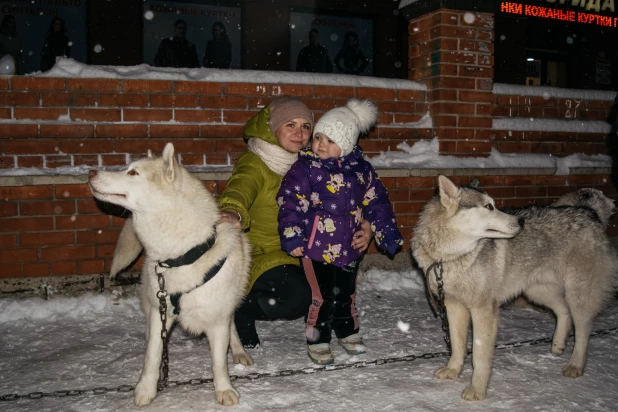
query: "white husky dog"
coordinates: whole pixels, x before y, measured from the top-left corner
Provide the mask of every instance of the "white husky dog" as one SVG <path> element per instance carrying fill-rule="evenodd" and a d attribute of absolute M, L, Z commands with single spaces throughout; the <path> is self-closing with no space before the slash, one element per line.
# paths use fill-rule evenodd
<path fill-rule="evenodd" d="M 145 260 L 141 277 L 140 298 L 147 321 L 147 346 L 142 374 L 135 390 L 135 404 L 148 405 L 156 397 L 162 354 L 162 325 L 157 294 L 160 288 L 156 271 L 164 273 L 167 307 L 166 331 L 177 320 L 188 332 L 198 334 L 205 333 L 210 345 L 216 402 L 225 405 L 238 404 L 239 396 L 231 384 L 227 367 L 227 352 L 230 345 L 235 363 L 250 365 L 253 361 L 243 348 L 236 331 L 233 320 L 234 311 L 243 298 L 249 275 L 250 249 L 245 234 L 228 222 L 219 224 L 218 204 L 202 183 L 176 162 L 173 144 L 167 143 L 161 157 L 153 157 L 149 150 L 148 157 L 131 163 L 125 172 L 89 171 L 89 182 L 92 192 L 97 199 L 122 206 L 134 213 L 127 234 L 145 248 Z"/>
<path fill-rule="evenodd" d="M 452 355 L 447 365 L 437 370 L 434 375 L 439 379 L 455 379 L 461 374 L 467 351 L 468 326 L 471 318 L 473 329 L 473 372 L 471 385 L 466 388 L 462 395 L 465 400 L 481 400 L 485 398 L 489 380 L 498 325 L 499 305 L 522 293 L 529 299 L 551 309 L 557 316 L 551 351 L 555 356 L 563 353 L 572 323 L 575 329 L 575 344 L 571 358 L 562 372 L 564 376 L 575 378 L 583 375 L 587 354 L 587 347 L 593 321 L 611 294 L 613 277 L 618 265 L 603 224 L 594 211 L 585 207 L 529 207 L 516 211 L 514 215 L 504 213 L 496 209 L 493 199 L 480 189 L 472 187 L 459 187 L 446 177 L 439 176 L 439 195 L 433 198 L 422 211 L 411 242 L 412 252 L 420 267 L 426 272 L 433 264 L 441 264 L 445 305 L 449 324 Z M 428 286 L 435 295 L 438 289 L 434 269 L 428 272 Z"/>

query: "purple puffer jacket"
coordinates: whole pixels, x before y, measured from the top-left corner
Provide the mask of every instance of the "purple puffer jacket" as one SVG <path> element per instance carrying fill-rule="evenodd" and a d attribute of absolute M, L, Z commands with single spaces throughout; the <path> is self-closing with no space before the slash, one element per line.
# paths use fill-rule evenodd
<path fill-rule="evenodd" d="M 309 150 L 301 151 L 298 159 L 283 178 L 277 197 L 277 202 L 280 208 L 278 218 L 282 249 L 289 253 L 298 247 L 304 247 L 305 257 L 343 267 L 359 259 L 363 253 L 352 248 L 353 234 L 361 228 L 360 223 L 363 217 L 369 221 L 378 246 L 393 255 L 403 243 L 403 238 L 397 227 L 386 189 L 378 178 L 371 164 L 362 158 L 362 149 L 356 145 L 351 153 L 343 158 L 322 160 Z"/>

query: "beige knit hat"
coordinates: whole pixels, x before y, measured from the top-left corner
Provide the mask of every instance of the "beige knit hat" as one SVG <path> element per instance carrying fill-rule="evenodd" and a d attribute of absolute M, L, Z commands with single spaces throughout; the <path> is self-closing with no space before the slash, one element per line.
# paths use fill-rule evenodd
<path fill-rule="evenodd" d="M 312 113 L 304 102 L 296 98 L 287 96 L 283 96 L 274 99 L 270 104 L 270 116 L 269 125 L 272 132 L 275 133 L 282 125 L 290 120 L 297 118 L 302 118 L 310 122 L 312 129 L 314 125 Z"/>

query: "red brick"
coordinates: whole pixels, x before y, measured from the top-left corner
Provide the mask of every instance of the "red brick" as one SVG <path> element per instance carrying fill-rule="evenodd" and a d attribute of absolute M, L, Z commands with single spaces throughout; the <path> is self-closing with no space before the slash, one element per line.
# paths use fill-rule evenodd
<path fill-rule="evenodd" d="M 287 85 L 284 84 L 280 85 L 276 85 L 272 86 L 272 90 L 271 94 L 277 96 L 286 96 L 307 97 L 311 97 L 314 93 L 312 85 Z"/>
<path fill-rule="evenodd" d="M 225 83 L 224 86 L 224 94 L 229 95 L 267 95 L 269 90 L 268 86 L 264 84 L 254 83 Z"/>
<path fill-rule="evenodd" d="M 459 116 L 457 123 L 459 127 L 469 127 L 488 128 L 492 128 L 492 117 L 475 117 Z"/>
<path fill-rule="evenodd" d="M 116 245 L 97 245 L 96 250 L 96 256 L 102 258 L 108 257 L 112 257 Z"/>
<path fill-rule="evenodd" d="M 36 124 L 6 124 L 4 125 L 0 125 L 0 138 L 6 139 L 15 138 L 15 139 L 22 138 L 34 138 L 38 137 L 38 128 Z"/>
<path fill-rule="evenodd" d="M 75 213 L 75 202 L 72 200 L 59 200 L 51 201 L 47 200 L 45 201 L 21 201 L 19 207 L 21 216 L 53 215 L 70 215 Z M 50 192 L 52 187 L 40 186 L 40 188 L 48 188 Z M 24 198 L 30 200 L 30 197 L 29 197 Z"/>
<path fill-rule="evenodd" d="M 18 77 L 16 76 L 11 78 L 11 90 L 65 90 L 65 85 L 66 81 L 62 78 L 54 78 L 32 77 Z"/>
<path fill-rule="evenodd" d="M 32 217 L 26 218 L 6 218 L 2 219 L 2 224 L 0 224 L 0 232 L 6 232 L 4 233 L 15 232 L 37 231 L 44 230 L 53 230 L 54 222 L 52 217 L 42 217 L 40 218 Z"/>
<path fill-rule="evenodd" d="M 54 189 L 56 199 L 81 198 L 91 198 L 92 196 L 91 190 L 87 184 L 67 184 L 65 185 L 56 185 Z"/>
<path fill-rule="evenodd" d="M 323 99 L 312 99 L 305 102 L 311 111 L 325 111 L 330 110 L 336 107 L 344 106 L 347 100 Z M 315 113 L 314 116 L 315 118 Z"/>
<path fill-rule="evenodd" d="M 181 108 L 199 107 L 199 103 L 200 97 L 195 95 L 173 95 L 153 94 L 149 96 L 150 107 L 183 107 Z"/>
<path fill-rule="evenodd" d="M 535 176 L 505 176 L 504 179 L 505 184 L 509 186 L 526 186 L 535 185 L 536 181 Z"/>
<path fill-rule="evenodd" d="M 65 262 L 51 262 L 51 274 L 56 276 L 63 275 L 69 275 L 78 274 L 77 269 L 77 263 L 75 262 L 63 261 Z"/>
<path fill-rule="evenodd" d="M 59 106 L 63 107 L 78 106 L 94 106 L 96 99 L 95 94 L 77 93 L 41 93 L 42 106 Z"/>
<path fill-rule="evenodd" d="M 72 166 L 72 159 L 70 155 L 45 155 L 45 167 L 51 169 L 61 167 L 67 167 Z"/>
<path fill-rule="evenodd" d="M 45 138 L 89 138 L 94 137 L 94 125 L 58 125 L 40 124 L 40 137 Z"/>
<path fill-rule="evenodd" d="M 223 126 L 213 125 L 200 125 L 200 137 L 217 137 L 222 138 L 231 137 L 242 138 L 243 134 L 242 133 L 244 126 L 235 126 L 227 125 Z"/>
<path fill-rule="evenodd" d="M 57 232 L 35 233 L 21 233 L 19 239 L 21 247 L 34 246 L 66 245 L 74 244 L 75 232 Z"/>
<path fill-rule="evenodd" d="M 122 91 L 125 92 L 153 93 L 163 93 L 172 91 L 172 82 L 167 80 L 122 80 Z"/>
<path fill-rule="evenodd" d="M 16 167 L 23 168 L 44 168 L 44 156 L 18 156 L 17 160 Z"/>
<path fill-rule="evenodd" d="M 68 114 L 68 110 L 66 108 L 62 109 L 56 108 L 51 109 L 45 108 L 46 109 L 28 108 L 13 108 L 13 115 L 14 119 L 32 119 L 53 120 L 57 120 L 61 116 L 65 116 Z"/>
<path fill-rule="evenodd" d="M 9 78 L 11 77 L 0 77 L 0 90 L 8 90 L 9 88 Z"/>
<path fill-rule="evenodd" d="M 242 96 L 200 96 L 200 107 L 205 108 L 211 108 L 234 109 L 247 109 L 247 98 Z"/>
<path fill-rule="evenodd" d="M 17 140 L 12 141 L 7 141 L 4 146 L 4 154 L 17 154 L 26 155 L 34 153 L 41 154 L 56 154 L 58 151 L 58 146 L 56 141 L 32 140 L 23 141 Z"/>
<path fill-rule="evenodd" d="M 82 79 L 78 78 L 74 79 L 69 78 L 67 81 L 67 89 L 70 90 L 88 91 L 105 92 L 111 92 L 120 90 L 120 81 L 113 79 Z"/>
<path fill-rule="evenodd" d="M 125 155 L 107 155 L 103 154 L 105 155 L 100 155 L 101 159 L 101 165 L 104 166 L 123 166 L 127 164 Z"/>
<path fill-rule="evenodd" d="M 95 121 L 108 121 L 112 122 L 121 120 L 121 109 L 70 109 L 70 116 L 72 120 Z"/>
<path fill-rule="evenodd" d="M 413 188 L 432 188 L 434 185 L 434 181 L 433 177 L 397 177 L 396 180 L 395 187 L 399 189 L 406 188 L 408 189 Z"/>
<path fill-rule="evenodd" d="M 99 94 L 97 99 L 99 107 L 147 107 L 149 102 L 148 96 L 143 94 L 119 94 L 115 93 L 113 94 Z"/>
<path fill-rule="evenodd" d="M 109 140 L 85 139 L 78 140 L 61 140 L 61 150 L 63 153 L 74 154 L 97 154 L 113 152 L 113 141 Z M 97 125 L 97 127 L 101 127 L 101 125 Z"/>
<path fill-rule="evenodd" d="M 236 139 L 234 140 L 217 140 L 215 152 L 223 153 L 234 152 L 244 152 L 247 147 L 246 143 L 241 139 Z"/>
<path fill-rule="evenodd" d="M 107 229 L 105 230 L 100 230 L 78 231 L 77 234 L 77 244 L 116 244 L 121 230 L 113 229 Z"/>
<path fill-rule="evenodd" d="M 0 278 L 18 278 L 22 276 L 21 273 L 21 269 L 22 265 L 20 264 L 7 264 L 5 265 L 0 265 Z"/>
<path fill-rule="evenodd" d="M 222 90 L 222 84 L 202 81 L 174 81 L 174 92 L 177 93 L 202 94 L 221 94 Z"/>
<path fill-rule="evenodd" d="M 164 147 L 167 142 L 162 140 L 124 140 L 115 142 L 116 151 L 121 152 L 131 153 L 131 161 L 139 159 L 144 158 L 149 150 L 156 154 L 161 153 Z"/>
<path fill-rule="evenodd" d="M 174 120 L 181 122 L 192 122 L 190 123 L 199 122 L 221 122 L 221 110 L 183 110 L 179 109 L 174 111 Z"/>
<path fill-rule="evenodd" d="M 3 249 L 15 248 L 17 245 L 17 235 L 15 234 L 3 234 L 5 235 L 0 235 L 0 250 Z"/>
<path fill-rule="evenodd" d="M 520 186 L 515 188 L 515 196 L 518 198 L 544 197 L 547 196 L 547 187 L 543 186 L 532 186 L 522 187 Z"/>
<path fill-rule="evenodd" d="M 62 247 L 57 247 L 41 248 L 41 259 L 44 260 L 55 261 L 69 259 L 76 259 L 95 258 L 95 246 L 64 246 Z"/>
<path fill-rule="evenodd" d="M 0 108 L 0 119 L 10 119 L 12 118 L 11 109 L 7 108 Z"/>
<path fill-rule="evenodd" d="M 116 138 L 120 137 L 125 138 L 148 138 L 148 125 L 143 124 L 121 125 L 116 124 L 114 125 L 102 125 L 100 124 L 96 126 L 96 136 L 99 138 Z M 105 150 L 108 152 L 111 150 Z"/>
<path fill-rule="evenodd" d="M 175 150 L 177 154 L 182 155 L 186 153 L 194 153 L 201 154 L 215 151 L 215 140 L 211 139 L 192 139 L 180 140 L 180 139 L 174 141 Z"/>
<path fill-rule="evenodd" d="M 26 262 L 34 262 L 38 259 L 37 253 L 37 249 L 0 249 L 0 263 Z"/>
<path fill-rule="evenodd" d="M 228 154 L 222 153 L 207 153 L 205 156 L 205 161 L 207 165 L 226 165 L 230 164 L 230 162 Z"/>
<path fill-rule="evenodd" d="M 0 92 L 0 106 L 39 106 L 39 94 L 30 92 Z"/>
<path fill-rule="evenodd" d="M 153 109 L 123 109 L 123 121 L 169 121 L 173 119 L 173 110 Z"/>
<path fill-rule="evenodd" d="M 192 154 L 182 153 L 181 156 L 181 164 L 187 166 L 201 166 L 205 164 L 204 159 L 205 161 L 205 155 L 203 154 Z"/>
<path fill-rule="evenodd" d="M 333 97 L 341 99 L 342 98 L 351 98 L 356 97 L 356 93 L 355 89 L 351 87 L 335 86 L 317 86 L 316 84 L 314 91 L 316 97 Z"/>
<path fill-rule="evenodd" d="M 105 272 L 105 260 L 88 260 L 86 261 L 82 261 L 78 262 L 79 268 L 78 274 L 92 274 L 101 273 Z"/>
<path fill-rule="evenodd" d="M 17 202 L 9 202 L 5 199 L 2 199 L 2 202 L 0 202 L 0 217 L 15 216 L 17 216 Z"/>
<path fill-rule="evenodd" d="M 81 215 L 88 214 L 100 214 L 101 210 L 98 208 L 97 204 L 94 199 L 82 200 L 77 200 L 77 213 Z M 80 242 L 78 239 L 78 243 L 84 243 Z M 79 233 L 77 238 L 79 239 Z M 80 234 L 84 232 L 79 232 Z"/>
<path fill-rule="evenodd" d="M 461 153 L 479 153 L 477 154 L 486 153 L 490 153 L 492 145 L 488 142 L 474 141 L 457 141 L 457 151 Z"/>
<path fill-rule="evenodd" d="M 255 115 L 255 112 L 249 111 L 241 111 L 223 110 L 223 123 L 240 123 L 245 124 L 249 119 Z"/>
<path fill-rule="evenodd" d="M 195 138 L 199 137 L 199 125 L 154 125 L 154 124 L 150 126 L 150 137 L 153 138 Z"/>

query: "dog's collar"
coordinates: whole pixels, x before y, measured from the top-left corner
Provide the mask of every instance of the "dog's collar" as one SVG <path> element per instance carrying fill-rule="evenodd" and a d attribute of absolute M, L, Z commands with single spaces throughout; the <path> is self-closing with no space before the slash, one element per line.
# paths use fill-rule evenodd
<path fill-rule="evenodd" d="M 205 242 L 194 247 L 182 255 L 176 258 L 166 260 L 162 262 L 159 262 L 159 265 L 166 268 L 173 268 L 192 264 L 200 258 L 204 254 L 214 246 L 216 239 L 216 230 L 217 229 L 213 228 L 213 233 L 209 239 Z"/>

